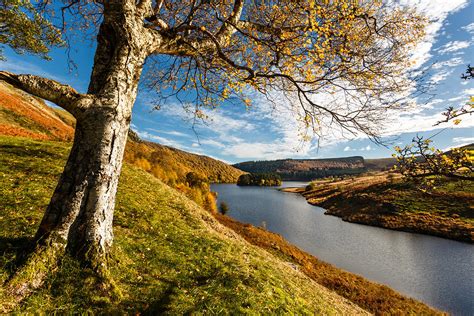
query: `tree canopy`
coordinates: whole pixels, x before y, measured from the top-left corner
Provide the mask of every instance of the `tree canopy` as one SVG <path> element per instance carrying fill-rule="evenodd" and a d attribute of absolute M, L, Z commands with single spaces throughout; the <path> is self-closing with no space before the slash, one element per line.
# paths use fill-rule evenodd
<path fill-rule="evenodd" d="M 416 81 L 407 71 L 411 66 L 410 54 L 424 34 L 426 20 L 411 8 L 374 1 L 249 1 L 241 0 L 207 1 L 191 0 L 182 1 L 144 0 L 136 2 L 128 0 L 93 1 L 67 0 L 52 2 L 42 0 L 38 2 L 2 0 L 1 19 L 2 32 L 1 43 L 9 45 L 18 50 L 46 55 L 48 46 L 64 43 L 70 46 L 73 34 L 89 38 L 97 33 L 100 25 L 109 14 L 119 9 L 143 24 L 143 32 L 135 35 L 146 38 L 149 60 L 147 83 L 159 93 L 159 106 L 169 98 L 178 99 L 199 118 L 205 117 L 202 106 L 216 107 L 224 100 L 240 100 L 249 107 L 252 103 L 252 93 L 263 94 L 273 106 L 287 105 L 292 108 L 307 129 L 301 133 L 304 139 L 314 133 L 319 134 L 330 125 L 355 134 L 362 132 L 376 141 L 388 110 L 402 108 L 408 94 L 416 90 Z M 30 32 L 17 30 L 19 23 L 35 25 Z M 63 35 L 62 39 L 56 37 L 60 31 Z"/>

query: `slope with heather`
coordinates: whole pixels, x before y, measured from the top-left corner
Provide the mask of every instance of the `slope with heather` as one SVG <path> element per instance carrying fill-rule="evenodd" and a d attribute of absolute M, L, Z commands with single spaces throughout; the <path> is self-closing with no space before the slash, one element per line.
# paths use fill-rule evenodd
<path fill-rule="evenodd" d="M 33 97 L 7 84 L 0 82 L 0 135 L 21 136 L 33 139 L 71 141 L 74 135 L 74 118 L 64 110 L 48 106 L 43 101 Z M 165 182 L 174 186 L 185 183 L 186 173 L 195 172 L 205 177 L 212 182 L 236 182 L 238 178 L 243 172 L 218 160 L 208 157 L 185 152 L 174 148 L 150 142 L 141 141 L 132 131 L 128 142 L 124 161 L 137 165 L 158 177 Z"/>

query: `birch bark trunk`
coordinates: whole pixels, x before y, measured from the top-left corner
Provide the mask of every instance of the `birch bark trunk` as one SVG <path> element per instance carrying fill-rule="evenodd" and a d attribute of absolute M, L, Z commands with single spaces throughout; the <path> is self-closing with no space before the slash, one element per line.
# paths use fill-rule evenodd
<path fill-rule="evenodd" d="M 113 238 L 112 225 L 116 194 L 131 117 L 132 108 L 136 98 L 138 83 L 148 50 L 144 49 L 146 44 L 146 38 L 141 33 L 142 25 L 132 12 L 122 9 L 114 11 L 112 7 L 105 16 L 98 35 L 98 45 L 94 60 L 94 66 L 88 91 L 88 96 L 94 96 L 94 100 L 89 107 L 76 116 L 77 122 L 74 141 L 68 160 L 36 235 L 36 239 L 43 244 L 53 244 L 69 251 L 75 256 L 96 267 L 103 264 L 112 244 Z"/>

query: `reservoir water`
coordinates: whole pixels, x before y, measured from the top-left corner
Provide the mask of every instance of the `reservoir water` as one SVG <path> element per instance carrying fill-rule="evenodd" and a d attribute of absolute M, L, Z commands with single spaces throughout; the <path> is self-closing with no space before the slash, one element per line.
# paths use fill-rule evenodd
<path fill-rule="evenodd" d="M 265 187 L 240 187 L 234 184 L 212 184 L 211 189 L 218 193 L 218 202 L 225 201 L 230 209 L 228 215 L 240 221 L 258 226 L 264 226 L 270 231 L 280 234 L 291 243 L 325 261 L 345 270 L 361 275 L 368 279 L 388 286 L 410 297 L 415 298 L 441 310 L 447 311 L 454 315 L 474 315 L 474 245 L 425 235 L 402 232 L 346 222 L 337 217 L 324 215 L 324 209 L 308 204 L 304 198 L 298 194 L 281 192 L 275 188 Z M 304 186 L 303 182 L 285 182 L 282 186 Z"/>

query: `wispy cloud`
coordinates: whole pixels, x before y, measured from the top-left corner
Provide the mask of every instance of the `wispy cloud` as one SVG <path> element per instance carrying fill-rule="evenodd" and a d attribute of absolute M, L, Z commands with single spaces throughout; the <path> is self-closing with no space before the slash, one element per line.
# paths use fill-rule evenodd
<path fill-rule="evenodd" d="M 470 143 L 474 142 L 474 137 L 455 137 L 452 139 L 453 143 L 457 144 L 462 143 Z"/>
<path fill-rule="evenodd" d="M 442 0 L 402 0 L 400 3 L 405 6 L 414 7 L 428 18 L 430 22 L 426 29 L 426 35 L 422 43 L 419 44 L 414 51 L 413 58 L 416 62 L 414 67 L 417 68 L 421 66 L 432 57 L 431 50 L 442 27 L 449 14 L 459 11 L 468 4 L 468 0 L 452 0 L 448 1 Z"/>
<path fill-rule="evenodd" d="M 474 34 L 474 22 L 472 23 L 471 23 L 461 28 L 464 30 L 472 34 Z"/>
<path fill-rule="evenodd" d="M 175 131 L 170 131 L 160 130 L 153 128 L 146 128 L 145 130 L 151 131 L 168 135 L 182 137 L 189 137 L 189 135 L 181 132 Z"/>
<path fill-rule="evenodd" d="M 442 54 L 450 53 L 458 51 L 469 47 L 470 46 L 470 42 L 468 41 L 451 41 L 439 48 L 439 53 Z"/>
<path fill-rule="evenodd" d="M 431 82 L 435 84 L 437 84 L 446 79 L 454 72 L 454 69 L 444 69 L 442 70 L 437 72 L 431 76 L 430 81 Z"/>
<path fill-rule="evenodd" d="M 435 69 L 440 69 L 446 67 L 455 67 L 464 64 L 464 62 L 463 58 L 459 57 L 454 57 L 450 59 L 440 62 L 435 63 L 432 68 Z"/>

